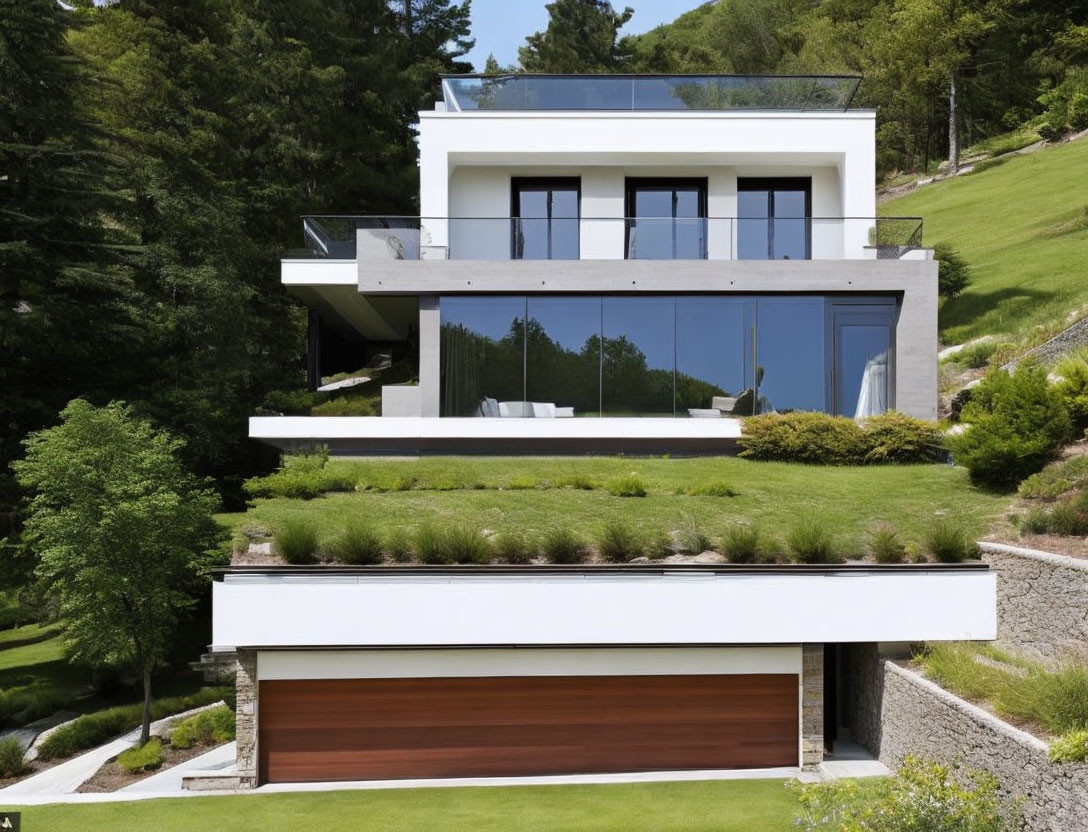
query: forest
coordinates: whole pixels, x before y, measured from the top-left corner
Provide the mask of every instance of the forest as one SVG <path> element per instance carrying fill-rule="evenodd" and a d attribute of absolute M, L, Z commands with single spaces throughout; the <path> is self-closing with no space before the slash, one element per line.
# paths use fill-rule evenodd
<path fill-rule="evenodd" d="M 278 259 L 299 241 L 298 217 L 303 213 L 415 214 L 415 113 L 432 105 L 440 74 L 473 70 L 464 57 L 472 47 L 469 0 L 119 0 L 99 6 L 88 0 L 0 0 L 0 518 L 0 536 L 15 555 L 20 496 L 8 469 L 29 433 L 57 422 L 59 411 L 76 396 L 100 405 L 118 399 L 184 441 L 184 463 L 198 476 L 211 478 L 227 505 L 240 500 L 242 480 L 275 464 L 275 454 L 246 439 L 245 421 L 272 393 L 303 387 L 306 313 L 279 286 Z M 959 147 L 1024 126 L 1051 140 L 1088 127 L 1088 0 L 723 0 L 703 5 L 644 35 L 623 33 L 633 11 L 598 0 L 554 0 L 545 30 L 527 35 L 516 67 L 478 67 L 489 72 L 857 73 L 865 77 L 855 104 L 877 109 L 879 174 L 931 170 L 944 159 L 956 165 Z"/>

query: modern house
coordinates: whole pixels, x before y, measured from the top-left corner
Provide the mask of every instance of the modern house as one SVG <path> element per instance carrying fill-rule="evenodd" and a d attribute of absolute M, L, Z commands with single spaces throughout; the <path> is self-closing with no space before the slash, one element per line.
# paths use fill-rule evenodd
<path fill-rule="evenodd" d="M 421 218 L 305 218 L 310 254 L 283 262 L 283 282 L 311 306 L 312 380 L 376 360 L 418 363 L 417 382 L 384 387 L 381 417 L 255 417 L 251 434 L 286 448 L 320 442 L 340 453 L 435 450 L 718 448 L 738 434 L 739 415 L 801 409 L 863 417 L 892 407 L 923 418 L 936 415 L 936 265 L 920 244 L 919 221 L 874 219 L 874 115 L 850 109 L 856 77 L 446 77 L 437 110 L 420 114 Z M 872 690 L 858 648 L 926 640 L 993 639 L 996 635 L 996 578 L 984 565 L 828 566 L 630 564 L 625 566 L 235 566 L 213 586 L 213 649 L 238 654 L 238 763 L 233 782 L 245 788 L 268 782 L 522 775 L 813 766 L 863 719 Z"/>
<path fill-rule="evenodd" d="M 922 246 L 920 219 L 875 217 L 875 115 L 849 107 L 860 79 L 855 77 L 522 76 L 447 76 L 435 110 L 419 114 L 420 217 L 304 217 L 306 248 L 282 262 L 282 283 L 310 306 L 310 382 L 381 360 L 404 362 L 412 382 L 384 386 L 380 417 L 260 416 L 251 420 L 250 435 L 288 449 L 322 442 L 335 454 L 459 450 L 719 450 L 740 431 L 737 416 L 802 409 L 862 417 L 891 408 L 926 419 L 936 416 L 936 263 Z"/>

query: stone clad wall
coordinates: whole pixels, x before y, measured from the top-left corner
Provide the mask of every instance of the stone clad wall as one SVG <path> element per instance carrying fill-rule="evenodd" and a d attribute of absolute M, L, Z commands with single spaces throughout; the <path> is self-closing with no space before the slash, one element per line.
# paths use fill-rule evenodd
<path fill-rule="evenodd" d="M 258 783 L 258 751 L 257 747 L 258 693 L 257 654 L 255 650 L 238 649 L 237 654 L 236 699 L 237 783 L 239 788 L 255 788 Z"/>
<path fill-rule="evenodd" d="M 1088 560 L 1084 560 L 1001 544 L 984 542 L 980 544 L 983 558 L 997 574 L 998 598 L 998 643 L 1012 648 L 1030 651 L 1047 658 L 1054 658 L 1069 649 L 1083 651 L 1088 649 Z"/>
<path fill-rule="evenodd" d="M 855 737 L 889 767 L 896 768 L 907 753 L 947 763 L 961 762 L 965 768 L 991 770 L 1007 793 L 1026 797 L 1024 809 L 1028 832 L 1081 832 L 1088 829 L 1088 764 L 1057 764 L 1049 762 L 1046 744 L 946 691 L 912 671 L 880 658 L 873 645 L 861 645 L 852 655 L 851 669 L 852 697 L 847 706 Z"/>
<path fill-rule="evenodd" d="M 824 644 L 802 644 L 801 706 L 802 710 L 801 721 L 801 761 L 804 768 L 814 768 L 823 761 L 824 751 Z"/>

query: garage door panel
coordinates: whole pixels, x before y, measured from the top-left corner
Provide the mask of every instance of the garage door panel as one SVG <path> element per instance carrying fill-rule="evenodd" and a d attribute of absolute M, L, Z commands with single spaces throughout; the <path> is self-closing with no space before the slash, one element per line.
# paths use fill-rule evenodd
<path fill-rule="evenodd" d="M 792 674 L 617 677 L 487 677 L 444 679 L 316 680 L 260 682 L 259 746 L 263 780 L 272 781 L 502 775 L 796 765 L 798 752 L 798 679 Z"/>

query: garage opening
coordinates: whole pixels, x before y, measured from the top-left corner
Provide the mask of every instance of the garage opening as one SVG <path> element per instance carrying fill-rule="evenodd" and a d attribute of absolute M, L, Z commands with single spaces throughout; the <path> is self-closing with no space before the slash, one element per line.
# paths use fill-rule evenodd
<path fill-rule="evenodd" d="M 442 777 L 499 776 L 797 766 L 799 753 L 798 680 L 797 674 L 737 674 L 729 675 L 587 676 L 278 680 L 259 682 L 259 755 L 261 782 L 288 782 Z"/>

